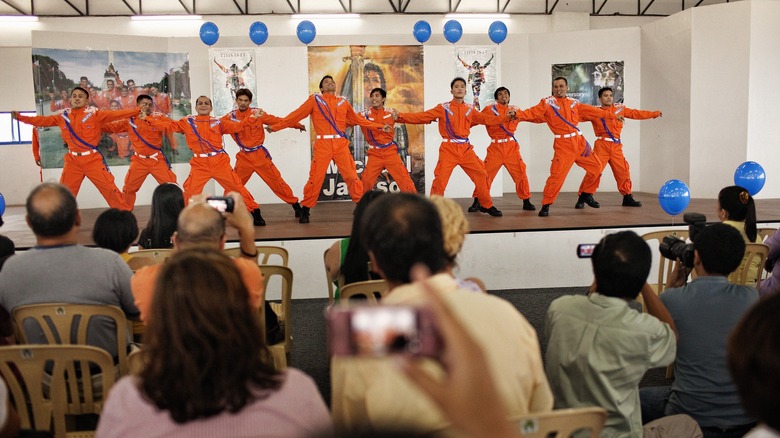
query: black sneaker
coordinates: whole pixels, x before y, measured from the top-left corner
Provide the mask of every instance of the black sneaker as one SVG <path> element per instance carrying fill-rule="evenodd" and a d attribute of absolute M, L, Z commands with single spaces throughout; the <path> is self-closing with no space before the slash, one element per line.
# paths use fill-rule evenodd
<path fill-rule="evenodd" d="M 300 218 L 301 214 L 301 207 L 300 203 L 296 202 L 297 203 L 291 204 L 291 205 L 295 213 L 295 217 L 298 218 Z"/>
<path fill-rule="evenodd" d="M 254 226 L 264 226 L 267 224 L 261 215 L 261 212 L 259 208 L 255 208 L 251 213 L 251 214 L 253 218 Z"/>
<path fill-rule="evenodd" d="M 546 217 L 549 216 L 549 212 L 550 206 L 552 204 L 544 204 L 538 214 L 538 216 L 542 217 Z"/>
<path fill-rule="evenodd" d="M 579 197 L 577 202 L 575 205 L 575 209 L 583 209 L 585 204 L 593 208 L 600 208 L 600 204 L 593 198 L 592 194 L 583 192 Z"/>
<path fill-rule="evenodd" d="M 493 206 L 488 209 L 489 208 L 480 207 L 480 211 L 494 217 L 500 217 L 504 214 L 499 210 L 494 206 Z"/>
<path fill-rule="evenodd" d="M 467 211 L 471 213 L 481 211 L 481 206 L 479 201 L 478 198 L 474 198 L 474 200 L 472 204 L 468 209 Z"/>
<path fill-rule="evenodd" d="M 522 209 L 524 210 L 531 211 L 537 210 L 536 209 L 535 205 L 530 202 L 530 198 L 523 200 L 523 205 Z"/>
<path fill-rule="evenodd" d="M 626 194 L 628 195 L 624 195 L 623 199 L 622 206 L 631 207 L 642 207 L 642 202 L 638 201 L 633 198 L 632 194 Z"/>
<path fill-rule="evenodd" d="M 299 223 L 304 224 L 308 223 L 310 222 L 309 217 L 310 219 L 310 208 L 308 207 L 303 206 L 301 207 Z"/>

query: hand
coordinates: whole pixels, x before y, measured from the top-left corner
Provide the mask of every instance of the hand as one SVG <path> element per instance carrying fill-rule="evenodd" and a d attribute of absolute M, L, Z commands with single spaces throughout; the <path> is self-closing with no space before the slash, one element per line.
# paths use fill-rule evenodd
<path fill-rule="evenodd" d="M 42 166 L 41 160 L 35 160 L 35 164 L 39 167 L 43 167 Z"/>
<path fill-rule="evenodd" d="M 240 194 L 236 192 L 230 192 L 225 195 L 233 198 L 234 202 L 233 213 L 227 212 L 223 213 L 227 225 L 238 230 L 240 236 L 244 231 L 251 232 L 254 237 L 254 224 L 253 219 L 248 210 Z"/>
<path fill-rule="evenodd" d="M 659 111 L 659 116 L 657 117 L 662 117 L 663 116 L 662 112 Z"/>
<path fill-rule="evenodd" d="M 265 129 L 268 133 L 272 133 L 274 132 L 271 127 L 272 126 L 266 126 Z"/>
<path fill-rule="evenodd" d="M 139 119 L 142 120 L 146 120 L 146 113 L 145 111 L 141 111 L 139 114 Z"/>
<path fill-rule="evenodd" d="M 397 120 L 399 116 L 399 112 L 395 109 L 392 109 L 391 112 L 392 117 L 395 122 Z"/>
<path fill-rule="evenodd" d="M 382 131 L 388 133 L 392 132 L 393 130 L 393 129 L 389 124 L 385 124 L 382 128 Z"/>
<path fill-rule="evenodd" d="M 12 119 L 17 120 L 18 120 L 19 111 L 11 111 L 11 115 Z"/>
<path fill-rule="evenodd" d="M 297 129 L 301 132 L 306 132 L 306 128 L 305 126 L 301 124 Z"/>
<path fill-rule="evenodd" d="M 677 287 L 681 287 L 686 283 L 688 276 L 690 272 L 690 269 L 682 264 L 681 260 L 678 259 L 675 263 L 675 266 L 667 279 L 667 288 Z"/>
<path fill-rule="evenodd" d="M 515 120 L 516 118 L 516 111 L 513 109 L 511 109 L 507 111 L 507 115 L 509 116 L 510 120 Z"/>
<path fill-rule="evenodd" d="M 619 120 L 617 121 L 624 122 L 625 118 L 624 116 L 620 116 L 616 119 Z"/>

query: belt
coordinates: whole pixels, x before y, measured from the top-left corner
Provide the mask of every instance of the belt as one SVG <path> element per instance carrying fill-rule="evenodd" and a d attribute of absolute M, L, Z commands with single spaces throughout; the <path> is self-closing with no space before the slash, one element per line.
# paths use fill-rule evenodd
<path fill-rule="evenodd" d="M 601 140 L 610 142 L 619 143 L 621 142 L 619 138 L 611 139 L 613 138 L 607 137 L 596 137 L 596 140 Z"/>
<path fill-rule="evenodd" d="M 340 135 L 336 134 L 333 134 L 329 135 L 318 135 L 317 134 L 316 139 L 330 139 L 345 138 Z"/>
<path fill-rule="evenodd" d="M 153 154 L 148 156 L 139 154 L 138 152 L 135 152 L 135 155 L 145 159 L 153 159 L 157 160 L 158 152 L 156 152 Z"/>
<path fill-rule="evenodd" d="M 576 132 L 568 133 L 569 134 L 557 135 L 559 134 L 554 135 L 554 138 L 570 138 L 582 135 L 581 132 L 577 131 Z"/>
<path fill-rule="evenodd" d="M 442 142 L 449 142 L 459 144 L 469 143 L 469 139 L 468 138 L 464 139 L 458 139 L 442 138 Z"/>
<path fill-rule="evenodd" d="M 86 156 L 95 153 L 97 153 L 97 150 L 89 150 L 91 151 L 82 152 L 78 152 L 70 151 L 70 154 L 76 156 Z"/>
<path fill-rule="evenodd" d="M 195 154 L 196 157 L 202 158 L 211 157 L 219 154 L 221 152 L 208 152 L 210 153 L 200 154 Z"/>
<path fill-rule="evenodd" d="M 491 143 L 503 143 L 511 141 L 514 141 L 514 139 L 510 137 L 511 138 L 497 139 L 491 139 Z"/>

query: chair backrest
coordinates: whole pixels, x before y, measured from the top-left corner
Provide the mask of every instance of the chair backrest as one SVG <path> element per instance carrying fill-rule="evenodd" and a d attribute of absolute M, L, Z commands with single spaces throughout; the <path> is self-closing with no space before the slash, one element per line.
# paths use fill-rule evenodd
<path fill-rule="evenodd" d="M 87 345 L 88 328 L 93 318 L 107 318 L 111 319 L 115 327 L 117 357 L 120 377 L 128 374 L 127 360 L 128 323 L 124 312 L 117 307 L 105 305 L 67 304 L 61 303 L 54 303 L 50 304 L 38 304 L 22 306 L 15 308 L 12 313 L 15 334 L 18 342 L 26 345 L 31 342 L 25 329 L 26 320 L 31 319 L 35 321 L 40 328 L 48 344 L 68 344 Z M 75 333 L 75 340 L 71 337 Z"/>
<path fill-rule="evenodd" d="M 280 324 L 283 323 L 284 341 L 283 340 L 285 354 L 290 354 L 292 346 L 292 325 L 291 310 L 293 279 L 293 273 L 291 269 L 285 266 L 269 265 L 261 265 L 260 268 L 264 276 L 264 283 L 266 298 L 269 294 L 269 285 L 274 278 L 280 278 L 281 289 L 279 292 L 281 299 L 279 303 L 271 302 L 271 307 L 277 314 Z M 263 329 L 265 326 L 265 317 L 263 314 Z M 262 312 L 265 306 L 261 306 Z"/>
<path fill-rule="evenodd" d="M 606 421 L 607 413 L 603 408 L 593 407 L 586 408 L 564 409 L 543 413 L 534 413 L 513 419 L 521 436 L 533 438 L 542 438 L 553 437 L 568 438 L 575 432 L 579 430 L 589 430 L 589 437 L 599 437 Z"/>
<path fill-rule="evenodd" d="M 103 408 L 104 395 L 108 394 L 116 379 L 113 361 L 109 353 L 96 347 L 80 345 L 26 345 L 3 347 L 0 351 L 0 372 L 8 385 L 10 397 L 18 412 L 22 428 L 54 432 L 55 438 L 63 438 L 67 435 L 65 414 L 99 414 Z"/>
<path fill-rule="evenodd" d="M 147 265 L 162 263 L 173 254 L 173 249 L 142 249 L 129 253 L 130 258 L 127 262 L 131 269 L 135 270 Z"/>
<path fill-rule="evenodd" d="M 323 258 L 326 278 L 328 291 L 329 303 L 331 305 L 334 301 L 334 282 L 335 280 L 330 273 L 328 269 L 327 260 L 327 255 L 330 248 L 329 248 L 324 251 Z"/>
<path fill-rule="evenodd" d="M 736 284 L 754 286 L 758 288 L 762 279 L 765 262 L 769 252 L 769 248 L 766 244 L 752 243 L 747 243 L 745 250 L 745 255 L 741 268 L 739 268 L 729 276 L 729 280 Z M 749 278 L 749 274 L 750 268 L 757 262 L 758 267 L 756 273 L 756 278 Z"/>
<path fill-rule="evenodd" d="M 377 304 L 380 299 L 386 294 L 389 288 L 388 283 L 384 280 L 371 280 L 346 284 L 340 288 L 340 303 L 346 303 L 353 297 L 365 296 L 365 301 L 360 301 L 369 304 Z"/>
<path fill-rule="evenodd" d="M 767 238 L 768 238 L 774 234 L 777 230 L 777 228 L 758 228 L 757 231 L 757 235 L 761 238 L 761 242 L 765 242 Z"/>
<path fill-rule="evenodd" d="M 258 252 L 258 265 L 267 265 L 271 264 L 284 266 L 288 266 L 289 256 L 287 249 L 279 246 L 258 245 L 256 248 Z M 236 247 L 232 248 L 228 248 L 223 250 L 225 254 L 231 257 L 239 257 L 241 254 L 240 247 Z M 278 256 L 281 262 L 280 264 L 270 260 L 272 256 Z"/>
<path fill-rule="evenodd" d="M 127 359 L 128 363 L 129 374 L 134 376 L 138 376 L 141 372 L 145 366 L 143 349 L 139 348 L 130 352 Z"/>
<path fill-rule="evenodd" d="M 659 254 L 661 253 L 657 249 L 665 236 L 673 236 L 683 240 L 687 239 L 689 235 L 688 230 L 665 230 L 661 231 L 653 232 L 642 235 L 642 238 L 651 245 L 653 252 L 657 254 L 659 258 L 658 269 L 658 274 L 656 282 L 650 284 L 654 291 L 658 294 L 664 290 L 666 286 L 666 282 L 674 267 L 674 261 L 669 260 Z M 655 247 L 650 242 L 657 239 L 658 243 Z"/>

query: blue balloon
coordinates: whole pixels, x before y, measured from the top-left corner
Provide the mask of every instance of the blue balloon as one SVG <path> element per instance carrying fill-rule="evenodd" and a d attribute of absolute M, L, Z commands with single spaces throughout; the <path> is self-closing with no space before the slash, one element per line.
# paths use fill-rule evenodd
<path fill-rule="evenodd" d="M 218 41 L 219 37 L 219 30 L 216 24 L 212 22 L 205 22 L 200 29 L 200 38 L 203 43 L 209 46 L 214 45 Z"/>
<path fill-rule="evenodd" d="M 0 194 L 0 217 L 4 214 L 6 207 L 6 202 L 1 192 Z"/>
<path fill-rule="evenodd" d="M 494 21 L 489 27 L 488 34 L 490 38 L 494 43 L 499 44 L 503 42 L 506 38 L 508 34 L 507 26 L 503 22 L 499 21 Z"/>
<path fill-rule="evenodd" d="M 462 33 L 462 27 L 460 23 L 456 20 L 450 20 L 445 23 L 443 31 L 446 40 L 453 44 L 460 40 Z"/>
<path fill-rule="evenodd" d="M 673 216 L 682 213 L 688 206 L 690 202 L 690 191 L 687 185 L 682 181 L 675 179 L 673 179 L 666 182 L 659 191 L 658 199 L 663 210 L 668 214 Z"/>
<path fill-rule="evenodd" d="M 766 175 L 762 165 L 752 161 L 747 161 L 738 166 L 734 175 L 734 184 L 740 186 L 747 190 L 751 196 L 754 196 L 761 191 L 765 184 L 766 180 Z"/>
<path fill-rule="evenodd" d="M 420 43 L 425 43 L 430 37 L 432 32 L 430 24 L 427 21 L 421 20 L 416 22 L 413 29 L 413 34 L 416 40 Z"/>
<path fill-rule="evenodd" d="M 298 24 L 297 29 L 297 36 L 301 42 L 308 45 L 310 43 L 315 39 L 316 33 L 316 27 L 311 21 L 305 20 Z"/>
<path fill-rule="evenodd" d="M 249 32 L 249 36 L 252 42 L 257 45 L 261 45 L 265 43 L 268 38 L 268 29 L 266 25 L 262 22 L 256 21 L 250 25 Z"/>

